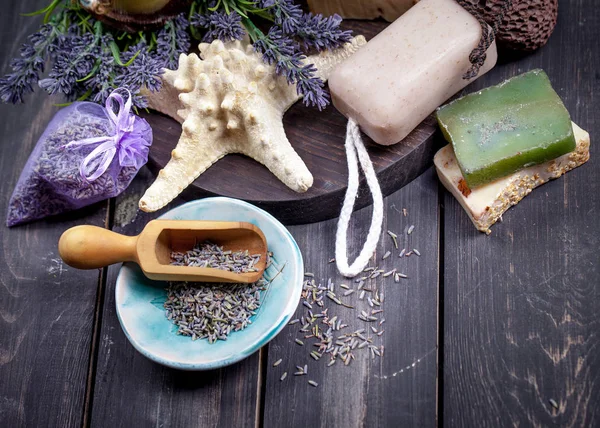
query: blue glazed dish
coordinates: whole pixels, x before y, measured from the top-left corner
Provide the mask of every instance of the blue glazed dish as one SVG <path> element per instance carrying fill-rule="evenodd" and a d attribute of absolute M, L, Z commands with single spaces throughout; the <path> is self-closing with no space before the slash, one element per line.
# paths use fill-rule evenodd
<path fill-rule="evenodd" d="M 248 203 L 230 198 L 216 197 L 189 202 L 162 215 L 159 219 L 241 221 L 253 223 L 265 233 L 269 249 L 274 255 L 274 262 L 266 272 L 266 278 L 271 279 L 275 277 L 268 287 L 261 295 L 261 305 L 249 326 L 245 330 L 230 333 L 228 340 L 210 344 L 204 339 L 193 341 L 188 337 L 176 335 L 177 327 L 165 317 L 164 303 L 166 299 L 166 282 L 154 281 L 146 278 L 138 266 L 132 263 L 125 263 L 120 270 L 116 284 L 116 311 L 123 331 L 136 350 L 157 363 L 181 370 L 210 370 L 230 365 L 251 355 L 275 337 L 289 321 L 296 309 L 301 295 L 304 271 L 302 255 L 294 239 L 285 227 L 268 213 Z M 280 274 L 275 275 L 284 266 Z"/>

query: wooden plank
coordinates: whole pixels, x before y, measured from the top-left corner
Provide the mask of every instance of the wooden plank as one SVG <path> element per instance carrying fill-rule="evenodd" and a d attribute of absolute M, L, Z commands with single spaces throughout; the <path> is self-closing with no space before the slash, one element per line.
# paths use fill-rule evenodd
<path fill-rule="evenodd" d="M 0 105 L 0 133 L 2 140 L 0 147 L 0 200 L 2 256 L 0 260 L 0 412 L 0 425 L 7 427 L 30 426 L 68 427 L 81 425 L 82 421 L 96 298 L 100 271 L 79 271 L 63 265 L 57 251 L 57 242 L 62 232 L 69 227 L 83 223 L 104 226 L 107 213 L 107 203 L 100 203 L 83 210 L 9 229 L 4 224 L 9 199 L 23 167 L 39 137 L 58 108 L 53 106 L 54 100 L 38 89 L 37 94 L 27 98 L 25 106 Z M 0 69 L 2 74 L 8 72 L 11 59 L 18 56 L 20 43 L 40 26 L 40 19 L 23 17 L 18 13 L 36 10 L 48 4 L 46 0 L 13 1 L 3 7 L 12 12 L 0 14 L 3 36 L 0 40 Z"/>
<path fill-rule="evenodd" d="M 307 108 L 299 101 L 287 111 L 284 117 L 284 125 L 288 138 L 313 175 L 314 184 L 307 192 L 297 193 L 278 180 L 267 168 L 250 158 L 240 155 L 229 155 L 218 161 L 186 188 L 181 197 L 188 199 L 218 195 L 246 200 L 268 211 L 286 224 L 298 224 L 311 223 L 337 217 L 347 188 L 347 169 L 344 142 L 348 120 L 331 105 L 321 112 L 314 108 Z M 433 116 L 429 116 L 399 144 L 388 146 L 377 145 L 364 135 L 376 173 L 380 181 L 383 195 L 388 195 L 407 184 L 419 175 L 431 165 L 435 150 L 434 137 L 437 132 L 437 124 Z M 149 113 L 144 116 L 153 127 L 155 140 L 150 151 L 149 166 L 156 172 L 167 164 L 181 134 L 181 125 L 174 120 L 158 113 Z M 343 26 L 370 39 L 388 24 L 380 21 L 349 21 Z M 357 208 L 372 204 L 369 195 L 365 193 L 356 202 Z"/>
<path fill-rule="evenodd" d="M 600 12 L 592 0 L 561 1 L 558 27 L 546 47 L 525 59 L 501 66 L 477 83 L 478 88 L 536 67 L 543 67 L 572 115 L 572 119 L 591 134 L 591 160 L 585 165 L 537 189 L 504 215 L 504 221 L 492 227 L 491 237 L 476 231 L 459 205 L 449 194 L 445 193 L 444 296 L 444 346 L 443 421 L 449 426 L 495 427 L 500 426 L 600 426 L 600 335 L 600 278 L 598 248 L 600 244 L 599 147 L 600 123 L 597 113 L 600 103 L 594 92 L 598 89 L 600 60 L 595 54 L 600 17 Z"/>
<path fill-rule="evenodd" d="M 147 359 L 135 350 L 125 337 L 116 315 L 114 293 L 116 279 L 120 265 L 108 268 L 107 289 L 104 301 L 97 368 L 93 398 L 91 425 L 95 427 L 165 426 L 182 427 L 210 426 L 215 427 L 243 427 L 255 425 L 259 368 L 259 353 L 230 367 L 208 372 L 183 372 L 161 366 Z M 138 200 L 153 179 L 153 175 L 144 167 L 127 190 L 116 201 L 113 231 L 130 235 L 138 234 L 147 222 L 157 217 L 157 213 L 149 214 L 138 211 Z M 184 201 L 177 198 L 169 208 L 179 205 Z"/>
<path fill-rule="evenodd" d="M 373 335 L 368 324 L 356 318 L 361 310 L 371 310 L 366 300 L 359 300 L 356 293 L 344 299 L 353 302 L 356 309 L 345 308 L 326 301 L 330 316 L 338 315 L 349 326 L 340 333 L 366 328 L 377 344 L 385 345 L 383 358 L 371 360 L 368 353 L 356 349 L 356 360 L 346 367 L 341 361 L 327 368 L 328 355 L 315 362 L 309 355 L 315 339 L 305 339 L 298 324 L 287 326 L 277 338 L 269 344 L 264 416 L 264 427 L 296 427 L 303 426 L 338 427 L 433 426 L 436 422 L 437 352 L 438 242 L 438 189 L 434 171 L 430 170 L 407 186 L 385 199 L 384 231 L 388 229 L 397 233 L 400 247 L 417 248 L 422 255 L 399 259 L 390 237 L 384 233 L 371 263 L 387 270 L 396 267 L 410 277 L 395 284 L 392 277 L 375 279 L 378 289 L 384 291 L 383 315 L 386 320 L 382 327 L 386 332 L 379 338 Z M 328 277 L 337 284 L 344 283 L 357 288 L 356 282 L 343 278 L 338 274 L 334 263 L 327 263 L 334 254 L 336 219 L 325 222 L 290 228 L 303 253 L 306 270 L 314 273 L 316 280 L 326 285 Z M 366 239 L 372 207 L 355 212 L 351 225 L 348 239 L 350 253 L 354 258 L 359 252 L 358 244 Z M 292 376 L 296 366 L 308 365 L 309 376 Z M 308 309 L 300 305 L 295 317 L 305 316 Z M 409 238 L 405 231 L 412 223 L 416 226 Z M 295 337 L 304 340 L 306 345 L 301 347 L 294 342 Z M 315 389 L 307 383 L 310 378 L 320 385 Z M 394 253 L 384 261 L 382 257 L 388 249 Z M 271 366 L 281 357 L 282 363 L 276 367 Z M 287 371 L 288 377 L 280 382 L 280 376 Z M 409 214 L 404 218 L 401 208 L 406 208 Z M 336 291 L 341 294 L 344 290 L 338 287 Z"/>

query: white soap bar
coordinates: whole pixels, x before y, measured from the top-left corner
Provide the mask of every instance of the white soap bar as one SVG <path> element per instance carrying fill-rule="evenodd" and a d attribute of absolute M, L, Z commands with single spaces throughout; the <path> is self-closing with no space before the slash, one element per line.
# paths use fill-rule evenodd
<path fill-rule="evenodd" d="M 434 163 L 440 180 L 461 204 L 478 230 L 490 234 L 490 228 L 502 215 L 507 209 L 516 204 L 527 195 L 536 187 L 552 179 L 557 178 L 568 171 L 581 165 L 589 159 L 589 151 L 590 141 L 589 134 L 573 123 L 574 134 L 576 141 L 576 149 L 572 152 L 545 163 L 523 169 L 503 178 L 473 190 L 469 189 L 461 173 L 451 143 L 437 152 L 434 158 Z"/>
<path fill-rule="evenodd" d="M 422 0 L 335 69 L 329 80 L 333 104 L 341 113 L 356 120 L 363 131 L 379 144 L 388 145 L 399 142 L 440 105 L 470 82 L 462 77 L 470 67 L 469 56 L 480 40 L 481 28 L 477 20 L 453 0 Z M 494 42 L 488 49 L 486 63 L 480 68 L 479 77 L 495 65 L 497 57 L 496 47 Z"/>

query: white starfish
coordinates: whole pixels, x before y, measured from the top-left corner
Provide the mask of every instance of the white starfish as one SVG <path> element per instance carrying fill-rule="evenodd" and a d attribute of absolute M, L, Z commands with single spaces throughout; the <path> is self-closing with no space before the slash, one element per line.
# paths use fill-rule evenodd
<path fill-rule="evenodd" d="M 149 212 L 158 210 L 170 202 L 203 172 L 219 159 L 230 153 L 240 153 L 251 157 L 264 165 L 289 187 L 298 192 L 305 192 L 313 184 L 313 177 L 286 137 L 282 121 L 284 112 L 299 99 L 295 85 L 289 85 L 284 77 L 276 75 L 274 66 L 266 65 L 259 54 L 255 53 L 252 45 L 238 41 L 225 44 L 217 40 L 210 44 L 200 43 L 200 59 L 196 54 L 180 55 L 178 70 L 166 70 L 162 77 L 163 87 L 159 93 L 147 94 L 150 107 L 174 118 L 182 123 L 182 134 L 168 164 L 160 171 L 156 180 L 147 190 L 139 203 L 141 209 Z M 337 50 L 324 52 L 307 58 L 306 63 L 313 63 L 317 68 L 319 77 L 326 80 L 334 66 L 352 54 L 367 42 L 362 35 L 357 37 Z"/>

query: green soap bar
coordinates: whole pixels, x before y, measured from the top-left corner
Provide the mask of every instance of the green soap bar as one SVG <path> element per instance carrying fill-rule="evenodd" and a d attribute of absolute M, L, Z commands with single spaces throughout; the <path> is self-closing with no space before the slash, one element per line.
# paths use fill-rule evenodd
<path fill-rule="evenodd" d="M 437 114 L 438 122 L 446 139 L 452 143 L 457 160 L 463 175 L 469 187 L 474 188 L 506 176 L 520 169 L 548 161 L 575 150 L 576 144 L 569 114 L 557 93 L 553 89 L 545 72 L 541 70 L 533 70 L 508 80 L 502 83 L 462 97 L 438 109 Z"/>

